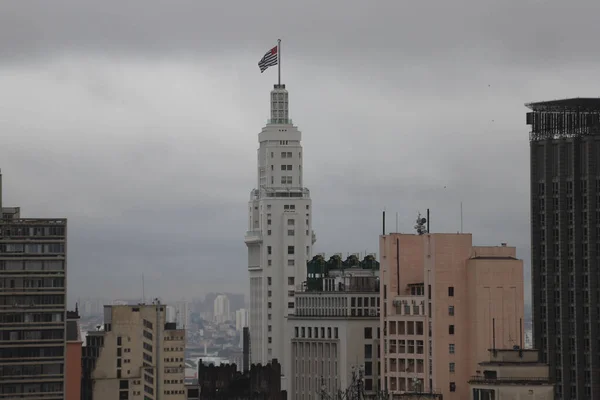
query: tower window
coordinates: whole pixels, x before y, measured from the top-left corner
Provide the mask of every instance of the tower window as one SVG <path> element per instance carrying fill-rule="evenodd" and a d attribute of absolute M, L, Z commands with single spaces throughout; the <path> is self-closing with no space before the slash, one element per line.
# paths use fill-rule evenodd
<path fill-rule="evenodd" d="M 288 246 L 288 250 L 287 251 L 288 255 L 293 255 L 295 253 L 295 249 L 294 246 Z"/>
<path fill-rule="evenodd" d="M 293 219 L 288 219 L 287 223 L 289 227 L 290 226 L 294 226 L 295 222 L 295 220 Z"/>
<path fill-rule="evenodd" d="M 454 295 L 454 287 L 450 286 L 452 287 L 448 287 L 448 295 L 449 297 L 453 297 Z"/>
<path fill-rule="evenodd" d="M 272 253 L 272 246 L 267 246 L 267 252 L 270 256 Z"/>

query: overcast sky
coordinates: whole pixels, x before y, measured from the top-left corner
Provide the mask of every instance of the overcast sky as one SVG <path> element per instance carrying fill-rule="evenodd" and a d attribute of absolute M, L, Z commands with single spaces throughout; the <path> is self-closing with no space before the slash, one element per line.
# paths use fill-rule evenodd
<path fill-rule="evenodd" d="M 377 252 L 382 208 L 388 208 L 388 227 L 395 229 L 397 211 L 401 232 L 412 232 L 417 212 L 430 208 L 433 232 L 457 232 L 460 228 L 460 201 L 464 209 L 464 231 L 473 233 L 475 244 L 507 244 L 516 246 L 530 273 L 528 128 L 525 124 L 526 102 L 578 96 L 599 96 L 599 1 L 550 0 L 358 1 L 343 0 L 263 1 L 92 1 L 2 1 L 0 20 L 0 164 L 4 178 L 4 205 L 20 205 L 25 217 L 69 217 L 69 303 L 82 296 L 129 297 L 141 294 L 141 273 L 146 275 L 146 292 L 168 300 L 201 295 L 209 291 L 247 291 L 246 250 L 243 240 L 249 191 L 255 186 L 257 136 L 269 116 L 269 93 L 278 76 L 274 67 L 261 74 L 256 62 L 282 38 L 282 78 L 290 93 L 290 114 L 303 133 L 305 183 L 311 190 L 317 239 L 315 252 Z"/>

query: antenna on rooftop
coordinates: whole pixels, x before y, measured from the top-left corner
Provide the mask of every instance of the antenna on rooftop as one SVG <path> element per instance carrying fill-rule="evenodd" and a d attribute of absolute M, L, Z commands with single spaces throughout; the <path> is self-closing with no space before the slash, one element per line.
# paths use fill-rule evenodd
<path fill-rule="evenodd" d="M 422 235 L 428 233 L 428 231 L 426 228 L 427 219 L 422 217 L 420 213 L 420 211 L 416 220 L 416 224 L 414 227 L 419 235 Z"/>

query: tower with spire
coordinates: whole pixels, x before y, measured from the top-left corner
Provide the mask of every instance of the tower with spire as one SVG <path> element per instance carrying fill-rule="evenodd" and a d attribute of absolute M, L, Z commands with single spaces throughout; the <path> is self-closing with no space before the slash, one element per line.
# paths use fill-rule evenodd
<path fill-rule="evenodd" d="M 276 84 L 270 94 L 270 119 L 259 134 L 259 141 L 257 169 L 257 186 L 251 192 L 248 208 L 248 230 L 245 237 L 248 253 L 248 264 L 250 287 L 250 346 L 252 363 L 265 363 L 277 358 L 283 365 L 285 350 L 284 336 L 286 316 L 294 311 L 294 292 L 301 289 L 306 276 L 307 262 L 311 257 L 315 236 L 312 230 L 312 208 L 309 190 L 303 186 L 303 151 L 301 143 L 301 133 L 289 117 L 289 96 L 284 84 Z"/>

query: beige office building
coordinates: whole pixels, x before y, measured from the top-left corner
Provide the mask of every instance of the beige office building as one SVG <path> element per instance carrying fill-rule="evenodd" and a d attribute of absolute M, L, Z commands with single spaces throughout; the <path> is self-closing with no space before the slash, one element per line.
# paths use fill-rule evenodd
<path fill-rule="evenodd" d="M 469 400 L 500 400 L 504 399 L 517 400 L 554 400 L 554 386 L 549 379 L 549 365 L 540 362 L 538 350 L 506 349 L 489 349 L 489 360 L 480 364 L 475 376 L 471 377 L 469 384 L 471 389 Z"/>
<path fill-rule="evenodd" d="M 321 255 L 317 255 L 308 264 L 308 278 L 301 290 L 294 293 L 295 303 L 294 314 L 288 316 L 286 340 L 288 344 L 284 367 L 284 375 L 289 398 L 299 400 L 335 397 L 338 392 L 344 392 L 354 385 L 368 398 L 375 394 L 379 378 L 378 374 L 379 318 L 379 263 L 371 256 L 367 256 L 363 262 L 352 256 L 342 262 L 338 255 L 326 262 Z"/>
<path fill-rule="evenodd" d="M 478 368 L 478 363 L 487 357 L 487 350 L 493 347 L 508 348 L 519 345 L 522 337 L 523 299 L 523 261 L 516 259 L 516 248 L 504 245 L 493 247 L 472 246 L 472 234 L 389 234 L 380 237 L 382 280 L 382 306 L 381 323 L 384 360 L 382 360 L 383 388 L 393 394 L 412 392 L 441 393 L 445 400 L 463 400 L 469 397 L 468 381 Z"/>
<path fill-rule="evenodd" d="M 185 330 L 176 328 L 176 323 L 166 323 L 166 306 L 158 303 L 146 305 L 121 305 L 105 306 L 103 344 L 92 375 L 93 399 L 185 400 L 186 396 L 184 381 L 185 377 L 185 363 L 184 359 L 185 341 Z"/>

